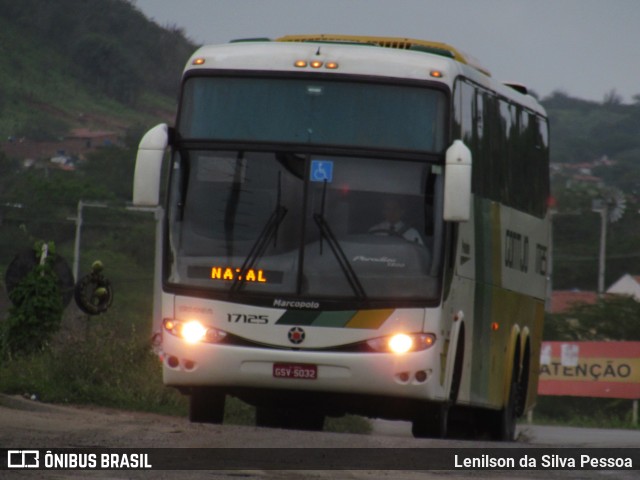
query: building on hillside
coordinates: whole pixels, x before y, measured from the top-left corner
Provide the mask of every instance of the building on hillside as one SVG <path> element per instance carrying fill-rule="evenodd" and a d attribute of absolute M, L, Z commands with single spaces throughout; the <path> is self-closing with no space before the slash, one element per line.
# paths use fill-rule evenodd
<path fill-rule="evenodd" d="M 635 300 L 640 302 L 640 275 L 625 274 L 608 288 L 606 292 L 609 294 L 624 295 L 632 296 Z"/>
<path fill-rule="evenodd" d="M 63 154 L 65 153 L 61 153 L 54 156 L 49 161 L 58 168 L 63 170 L 70 171 L 75 170 L 75 160 L 73 157 Z"/>
<path fill-rule="evenodd" d="M 118 142 L 118 137 L 116 133 L 111 131 L 94 131 L 83 128 L 78 128 L 70 131 L 70 132 L 65 138 L 69 150 L 73 152 L 80 152 L 102 146 L 109 146 Z"/>
<path fill-rule="evenodd" d="M 597 292 L 593 291 L 583 291 L 575 289 L 573 290 L 559 290 L 551 292 L 551 300 L 549 309 L 549 313 L 556 314 L 565 313 L 578 304 L 595 305 L 599 297 Z M 640 275 L 625 274 L 610 286 L 606 291 L 606 297 L 617 295 L 625 295 L 633 297 L 635 300 L 640 302 Z"/>
<path fill-rule="evenodd" d="M 45 166 L 54 165 L 60 168 L 73 169 L 69 162 L 63 162 L 62 158 L 84 159 L 86 154 L 100 147 L 120 144 L 118 133 L 110 131 L 94 131 L 84 128 L 74 129 L 63 138 L 55 141 L 36 141 L 25 138 L 15 139 L 11 137 L 5 142 L 0 142 L 0 149 L 10 158 L 14 158 L 22 161 L 24 166 Z"/>
<path fill-rule="evenodd" d="M 604 167 L 608 168 L 616 165 L 617 161 L 610 159 L 605 156 L 590 162 L 574 163 L 553 163 L 549 166 L 552 179 L 563 179 L 567 188 L 583 185 L 594 186 L 598 188 L 603 188 L 605 184 L 604 180 L 593 173 L 594 169 L 598 167 Z"/>

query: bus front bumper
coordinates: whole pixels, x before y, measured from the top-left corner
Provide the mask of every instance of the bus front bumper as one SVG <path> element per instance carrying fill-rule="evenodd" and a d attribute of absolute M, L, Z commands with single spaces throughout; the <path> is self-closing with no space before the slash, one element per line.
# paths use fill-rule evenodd
<path fill-rule="evenodd" d="M 209 386 L 230 390 L 238 388 L 297 390 L 372 395 L 380 395 L 437 401 L 445 400 L 439 353 L 437 348 L 403 354 L 383 353 L 352 353 L 321 351 L 289 350 L 232 346 L 217 344 L 188 344 L 176 337 L 166 336 L 163 345 L 163 380 L 166 385 L 181 388 Z"/>

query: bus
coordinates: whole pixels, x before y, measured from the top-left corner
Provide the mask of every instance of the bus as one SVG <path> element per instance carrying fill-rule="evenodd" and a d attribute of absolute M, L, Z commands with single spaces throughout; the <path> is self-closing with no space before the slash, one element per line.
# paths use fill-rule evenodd
<path fill-rule="evenodd" d="M 338 35 L 296 35 L 275 39 L 250 39 L 199 48 L 188 61 L 183 74 L 175 127 L 161 124 L 148 131 L 140 142 L 134 177 L 133 204 L 163 210 L 158 311 L 152 323 L 163 366 L 163 383 L 189 396 L 189 419 L 194 422 L 222 423 L 227 395 L 255 406 L 257 426 L 321 430 L 327 416 L 353 415 L 411 421 L 413 436 L 442 438 L 451 435 L 512 441 L 517 420 L 535 403 L 547 279 L 549 243 L 549 136 L 545 110 L 523 85 L 498 83 L 475 59 L 446 44 L 413 39 Z"/>

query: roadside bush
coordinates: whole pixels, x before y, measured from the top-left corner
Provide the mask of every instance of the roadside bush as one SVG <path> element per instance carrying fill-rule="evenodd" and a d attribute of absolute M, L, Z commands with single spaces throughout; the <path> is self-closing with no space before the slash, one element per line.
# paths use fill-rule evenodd
<path fill-rule="evenodd" d="M 13 359 L 0 366 L 0 390 L 6 393 L 35 395 L 39 400 L 55 403 L 86 404 L 172 414 L 186 414 L 186 403 L 180 395 L 162 384 L 160 362 L 150 349 L 148 340 L 139 335 L 133 326 L 125 331 L 129 338 L 123 338 L 108 321 L 89 325 L 85 336 L 69 339 L 46 351 Z"/>
<path fill-rule="evenodd" d="M 50 250 L 45 259 L 34 267 L 12 290 L 9 296 L 13 304 L 9 311 L 9 315 L 6 321 L 2 323 L 2 349 L 5 356 L 28 355 L 41 350 L 47 345 L 54 333 L 59 330 L 62 318 L 63 308 L 63 303 L 58 283 L 58 278 L 53 269 L 53 259 L 54 249 L 52 244 L 46 245 L 39 241 L 34 248 L 34 257 L 39 258 L 44 249 Z"/>

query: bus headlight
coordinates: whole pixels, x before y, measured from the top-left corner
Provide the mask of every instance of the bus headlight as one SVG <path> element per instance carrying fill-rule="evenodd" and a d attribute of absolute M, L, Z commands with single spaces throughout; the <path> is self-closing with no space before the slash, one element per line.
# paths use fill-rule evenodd
<path fill-rule="evenodd" d="M 163 323 L 165 330 L 171 334 L 180 338 L 191 344 L 195 344 L 200 342 L 209 343 L 220 343 L 227 335 L 225 332 L 214 328 L 203 325 L 200 321 L 196 320 L 183 321 L 166 318 Z"/>
<path fill-rule="evenodd" d="M 193 320 L 183 324 L 180 333 L 182 337 L 188 343 L 194 344 L 199 342 L 205 337 L 207 330 L 199 321 Z"/>
<path fill-rule="evenodd" d="M 413 345 L 413 340 L 411 336 L 401 333 L 393 336 L 389 339 L 388 344 L 389 348 L 393 353 L 402 354 L 406 353 L 412 349 Z"/>
<path fill-rule="evenodd" d="M 434 334 L 428 333 L 409 334 L 403 333 L 400 333 L 389 336 L 376 338 L 367 341 L 367 345 L 376 352 L 402 354 L 425 350 L 431 347 L 435 342 L 436 338 Z"/>

